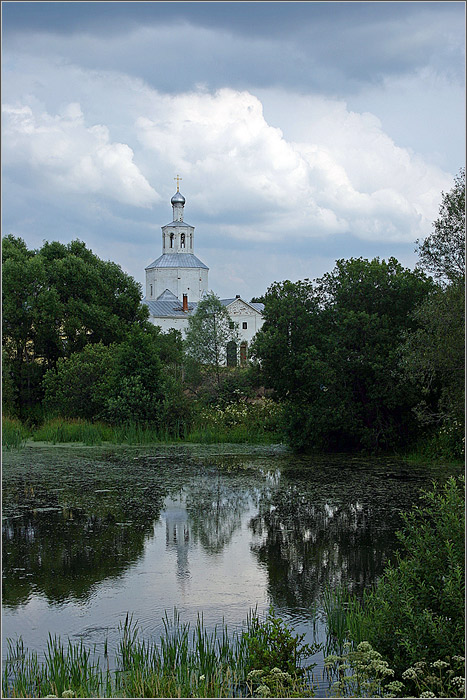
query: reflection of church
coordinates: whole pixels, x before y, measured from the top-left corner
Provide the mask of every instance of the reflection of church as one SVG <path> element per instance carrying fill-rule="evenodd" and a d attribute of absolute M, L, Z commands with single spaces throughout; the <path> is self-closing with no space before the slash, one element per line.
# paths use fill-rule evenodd
<path fill-rule="evenodd" d="M 146 295 L 143 302 L 148 307 L 151 322 L 160 327 L 164 331 L 175 329 L 185 332 L 188 327 L 188 318 L 196 309 L 198 303 L 208 291 L 208 268 L 194 253 L 194 227 L 184 222 L 184 211 L 185 199 L 179 190 L 177 177 L 177 191 L 171 199 L 173 211 L 173 221 L 162 227 L 162 254 L 146 268 Z M 229 348 L 228 357 L 228 364 L 246 363 L 249 344 L 263 323 L 262 311 L 265 305 L 246 301 L 237 293 L 234 298 L 220 299 L 233 322 L 237 326 L 240 340 L 238 348 L 234 347 Z"/>
<path fill-rule="evenodd" d="M 170 498 L 166 498 L 163 516 L 166 524 L 166 549 L 175 553 L 177 560 L 177 578 L 183 581 L 190 577 L 188 561 L 188 553 L 191 537 L 187 511 L 184 497 L 181 495 L 175 500 Z"/>

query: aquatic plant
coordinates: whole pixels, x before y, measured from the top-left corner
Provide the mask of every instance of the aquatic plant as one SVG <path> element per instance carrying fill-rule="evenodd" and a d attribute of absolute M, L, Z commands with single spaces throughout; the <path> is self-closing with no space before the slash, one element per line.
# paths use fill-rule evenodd
<path fill-rule="evenodd" d="M 232 697 L 247 692 L 257 695 L 259 686 L 248 673 L 256 662 L 279 657 L 283 665 L 291 671 L 284 671 L 279 666 L 260 670 L 273 697 L 309 697 L 312 692 L 305 670 L 297 664 L 311 649 L 302 644 L 302 637 L 295 637 L 279 618 L 273 618 L 271 613 L 263 622 L 253 613 L 249 613 L 244 631 L 230 635 L 225 624 L 208 633 L 201 614 L 192 630 L 190 623 L 182 623 L 175 609 L 172 619 L 166 614 L 163 621 L 164 630 L 159 643 L 142 639 L 136 624 L 129 615 L 119 627 L 120 640 L 115 651 L 114 666 L 111 670 L 108 649 L 105 643 L 104 660 L 96 654 L 96 647 L 90 651 L 83 644 L 69 641 L 65 646 L 58 637 L 49 637 L 44 660 L 39 662 L 37 653 L 26 650 L 21 639 L 9 643 L 3 675 L 3 697 Z M 259 647 L 253 644 L 254 635 L 258 635 Z M 272 642 L 271 649 L 265 645 L 265 639 Z"/>

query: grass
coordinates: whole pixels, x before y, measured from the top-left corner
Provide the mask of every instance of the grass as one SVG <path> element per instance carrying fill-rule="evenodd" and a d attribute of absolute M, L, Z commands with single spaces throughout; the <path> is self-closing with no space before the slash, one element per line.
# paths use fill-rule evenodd
<path fill-rule="evenodd" d="M 51 694 L 60 697 L 218 697 L 252 696 L 253 687 L 247 676 L 249 668 L 248 646 L 245 633 L 229 635 L 225 625 L 211 632 L 206 631 L 201 615 L 192 629 L 188 623 L 182 623 L 176 610 L 172 619 L 164 615 L 164 631 L 158 644 L 140 639 L 137 627 L 129 616 L 119 628 L 120 638 L 111 667 L 106 642 L 103 656 L 85 648 L 82 642 L 69 642 L 66 646 L 56 637 L 50 636 L 43 662 L 39 661 L 36 653 L 26 651 L 20 638 L 16 643 L 8 641 L 8 650 L 3 675 L 3 697 L 44 697 Z M 251 630 L 256 615 L 250 613 L 246 622 L 246 631 Z M 292 697 L 298 688 L 292 683 L 286 694 L 279 697 Z"/>
<path fill-rule="evenodd" d="M 30 433 L 25 426 L 16 418 L 9 418 L 5 416 L 2 416 L 2 444 L 3 448 L 8 449 L 21 447 L 24 443 Z"/>
<path fill-rule="evenodd" d="M 341 654 L 345 643 L 351 640 L 354 645 L 368 640 L 370 631 L 370 621 L 364 611 L 364 607 L 358 599 L 341 586 L 333 588 L 328 586 L 323 590 L 322 605 L 326 617 L 327 633 L 327 653 L 336 652 Z"/>
<path fill-rule="evenodd" d="M 54 418 L 46 421 L 39 427 L 30 432 L 16 419 L 3 418 L 3 447 L 21 447 L 29 436 L 34 441 L 56 444 L 71 443 L 82 443 L 86 445 L 100 445 L 104 443 L 138 445 L 161 443 L 167 444 L 181 442 L 207 444 L 226 443 L 249 444 L 273 444 L 281 440 L 277 434 L 263 429 L 257 426 L 250 426 L 242 424 L 227 427 L 199 423 L 189 428 L 181 422 L 169 427 L 154 427 L 143 424 L 133 423 L 117 426 L 113 426 L 100 422 L 92 422 L 80 419 Z"/>

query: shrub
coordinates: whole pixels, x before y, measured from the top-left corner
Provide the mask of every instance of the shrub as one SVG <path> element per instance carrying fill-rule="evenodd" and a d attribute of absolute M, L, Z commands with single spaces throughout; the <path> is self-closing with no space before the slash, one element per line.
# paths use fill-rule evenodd
<path fill-rule="evenodd" d="M 273 609 L 271 608 L 265 620 L 261 622 L 257 615 L 253 614 L 249 620 L 248 631 L 244 633 L 247 649 L 247 667 L 250 671 L 259 670 L 269 673 L 276 668 L 293 676 L 303 676 L 311 666 L 303 667 L 301 662 L 319 650 L 319 645 L 310 645 L 302 643 L 306 634 L 294 635 L 291 629 L 285 624 L 281 618 L 275 616 Z"/>
<path fill-rule="evenodd" d="M 430 663 L 459 654 L 464 647 L 464 477 L 451 478 L 442 486 L 434 485 L 433 491 L 423 494 L 423 504 L 407 514 L 403 515 L 405 527 L 397 536 L 404 550 L 396 555 L 396 563 L 387 567 L 376 587 L 364 596 L 362 604 L 354 602 L 353 608 L 362 615 L 365 630 L 369 633 L 368 641 L 389 660 L 397 672 L 402 672 L 409 665 L 418 661 Z"/>

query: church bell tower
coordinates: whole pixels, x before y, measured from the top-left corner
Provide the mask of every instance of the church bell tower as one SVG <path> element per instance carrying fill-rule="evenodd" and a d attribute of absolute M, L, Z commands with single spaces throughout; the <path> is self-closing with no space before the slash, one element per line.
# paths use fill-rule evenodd
<path fill-rule="evenodd" d="M 179 192 L 179 182 L 181 178 L 177 177 L 177 192 L 172 196 L 171 201 L 173 212 L 173 221 L 162 227 L 162 255 L 146 268 L 146 300 L 155 300 L 168 289 L 182 302 L 185 295 L 189 301 L 199 301 L 208 289 L 208 272 L 209 268 L 194 255 L 194 227 L 184 221 L 184 215 L 185 197 Z"/>

